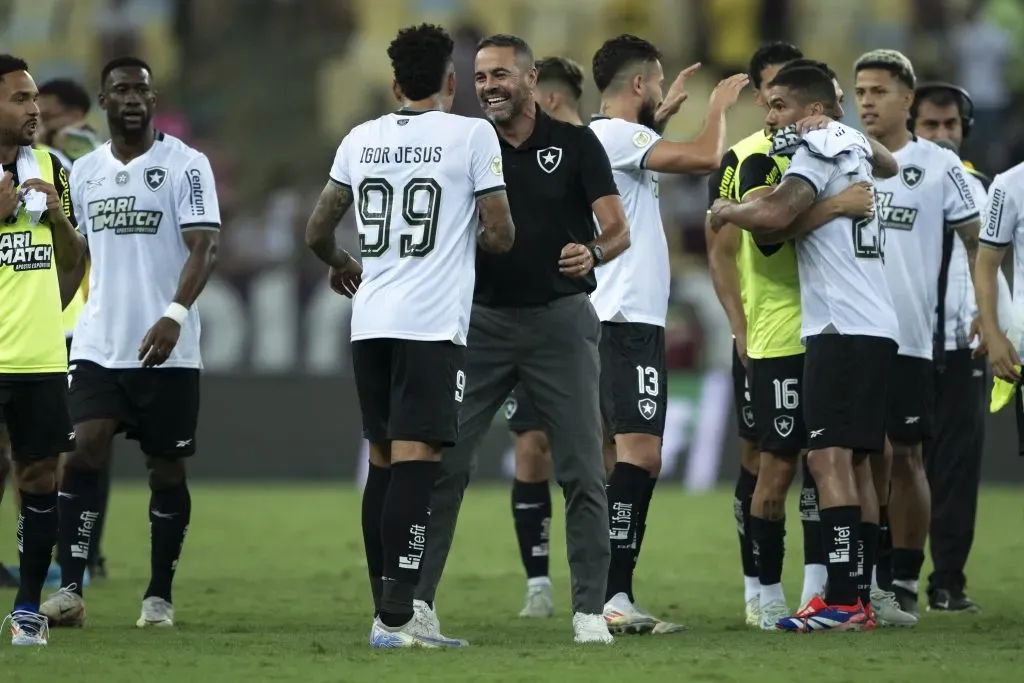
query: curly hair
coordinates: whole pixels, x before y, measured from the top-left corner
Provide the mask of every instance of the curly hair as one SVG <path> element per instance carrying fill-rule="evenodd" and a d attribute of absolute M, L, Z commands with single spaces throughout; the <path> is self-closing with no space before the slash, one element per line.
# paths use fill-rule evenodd
<path fill-rule="evenodd" d="M 9 54 L 0 54 L 0 80 L 7 74 L 19 71 L 29 71 L 28 64 L 22 59 Z"/>
<path fill-rule="evenodd" d="M 448 33 L 441 27 L 425 23 L 418 26 L 401 29 L 386 51 L 391 61 L 395 81 L 406 98 L 413 101 L 423 100 L 439 92 L 453 54 L 454 42 Z"/>
<path fill-rule="evenodd" d="M 580 99 L 582 93 L 584 76 L 580 65 L 571 59 L 552 56 L 537 61 L 536 66 L 538 73 L 538 83 L 553 82 L 561 85 L 570 90 L 576 100 Z"/>
<path fill-rule="evenodd" d="M 608 40 L 595 52 L 592 64 L 593 77 L 598 90 L 603 93 L 626 68 L 636 64 L 646 64 L 661 60 L 661 53 L 653 44 L 634 35 L 624 34 Z"/>
<path fill-rule="evenodd" d="M 759 90 L 762 85 L 761 75 L 765 68 L 775 65 L 783 65 L 794 60 L 803 58 L 803 54 L 800 49 L 788 42 L 779 41 L 763 45 L 752 56 L 749 66 L 749 75 L 754 88 Z"/>

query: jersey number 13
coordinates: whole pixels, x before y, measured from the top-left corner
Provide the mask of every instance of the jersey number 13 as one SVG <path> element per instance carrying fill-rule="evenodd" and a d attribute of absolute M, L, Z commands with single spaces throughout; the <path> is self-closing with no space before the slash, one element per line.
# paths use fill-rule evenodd
<path fill-rule="evenodd" d="M 407 183 L 401 193 L 401 222 L 410 227 L 419 229 L 418 239 L 411 233 L 401 234 L 399 238 L 399 253 L 402 258 L 427 256 L 435 246 L 442 191 L 440 184 L 432 178 L 414 178 Z M 358 214 L 363 227 L 377 230 L 376 240 L 372 241 L 368 235 L 360 233 L 360 253 L 362 257 L 381 257 L 391 248 L 391 238 L 395 193 L 394 187 L 385 178 L 365 178 L 358 187 Z"/>

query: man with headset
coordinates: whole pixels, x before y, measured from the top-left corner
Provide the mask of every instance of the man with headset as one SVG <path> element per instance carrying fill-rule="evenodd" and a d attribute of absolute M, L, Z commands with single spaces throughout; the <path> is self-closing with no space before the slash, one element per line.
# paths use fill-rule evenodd
<path fill-rule="evenodd" d="M 966 253 L 962 240 L 949 230 L 944 237 L 939 284 L 940 302 L 936 310 L 934 345 L 935 428 L 934 438 L 925 442 L 925 463 L 932 495 L 930 545 L 934 569 L 928 580 L 928 610 L 953 612 L 978 611 L 978 606 L 965 593 L 966 580 L 964 569 L 974 536 L 984 435 L 987 379 L 985 357 L 972 358 L 972 349 L 977 347 L 977 340 L 971 337 L 972 324 L 978 312 Z M 953 84 L 936 82 L 918 85 L 907 125 L 914 134 L 959 153 L 963 141 L 969 134 L 974 121 L 974 105 L 967 91 Z M 984 203 L 990 180 L 965 161 L 972 194 L 979 205 Z M 1010 293 L 1003 277 L 999 287 Z"/>

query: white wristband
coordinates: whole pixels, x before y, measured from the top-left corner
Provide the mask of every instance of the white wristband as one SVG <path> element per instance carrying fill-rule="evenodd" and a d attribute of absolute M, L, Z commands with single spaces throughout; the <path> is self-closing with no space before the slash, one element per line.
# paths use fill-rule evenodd
<path fill-rule="evenodd" d="M 172 302 L 168 307 L 162 316 L 173 320 L 180 325 L 187 319 L 189 310 L 182 305 L 176 302 Z"/>

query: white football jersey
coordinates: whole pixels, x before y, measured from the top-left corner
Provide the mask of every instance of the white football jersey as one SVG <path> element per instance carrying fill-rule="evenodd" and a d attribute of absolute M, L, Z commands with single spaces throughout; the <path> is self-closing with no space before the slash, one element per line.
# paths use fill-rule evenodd
<path fill-rule="evenodd" d="M 658 174 L 646 168 L 647 156 L 661 138 L 657 133 L 643 125 L 616 118 L 594 117 L 590 126 L 607 153 L 630 227 L 630 248 L 615 259 L 596 270 L 597 287 L 590 297 L 601 321 L 643 323 L 665 327 L 670 286 L 669 252 L 660 212 Z"/>
<path fill-rule="evenodd" d="M 389 338 L 466 344 L 475 280 L 475 258 L 479 225 L 477 197 L 504 189 L 501 153 L 496 132 L 488 121 L 440 112 L 401 110 L 358 125 L 341 141 L 330 174 L 331 180 L 353 190 L 363 271 L 362 282 L 353 302 L 351 340 Z"/>
<path fill-rule="evenodd" d="M 839 217 L 796 241 L 801 294 L 802 338 L 816 335 L 832 328 L 840 334 L 874 336 L 898 340 L 899 326 L 883 272 L 885 241 L 877 220 Z M 870 147 L 863 133 L 834 121 L 827 129 L 806 133 L 782 179 L 799 177 L 814 189 L 816 200 L 835 196 L 855 183 L 871 181 Z"/>
<path fill-rule="evenodd" d="M 943 236 L 951 226 L 977 218 L 980 208 L 973 196 L 968 172 L 955 153 L 927 140 L 915 137 L 893 154 L 900 166 L 900 172 L 892 178 L 875 180 L 875 188 L 878 217 L 885 235 L 885 275 L 900 323 L 899 355 L 932 360 L 935 312 L 938 304 L 938 280 L 942 259 Z"/>
<path fill-rule="evenodd" d="M 1016 345 L 1019 353 L 1024 347 L 1020 326 L 1022 314 L 1021 307 L 1024 300 L 1024 220 L 1024 163 L 1020 163 L 995 177 L 989 191 L 980 238 L 983 246 L 1004 247 L 1012 245 L 1014 254 L 1012 309 L 1013 320 L 1007 321 L 1000 318 L 1000 328 L 1011 328 L 1009 340 Z"/>
<path fill-rule="evenodd" d="M 182 233 L 193 230 L 219 230 L 221 221 L 214 177 L 207 157 L 176 138 L 161 132 L 148 152 L 124 165 L 113 156 L 109 142 L 74 162 L 69 183 L 79 228 L 87 238 L 91 263 L 88 298 L 77 321 L 71 349 L 71 360 L 87 360 L 112 369 L 139 368 L 138 351 L 145 334 L 163 315 L 177 291 L 181 271 L 190 254 Z M 201 369 L 199 313 L 194 305 L 182 325 L 179 340 L 168 360 L 159 367 Z"/>

